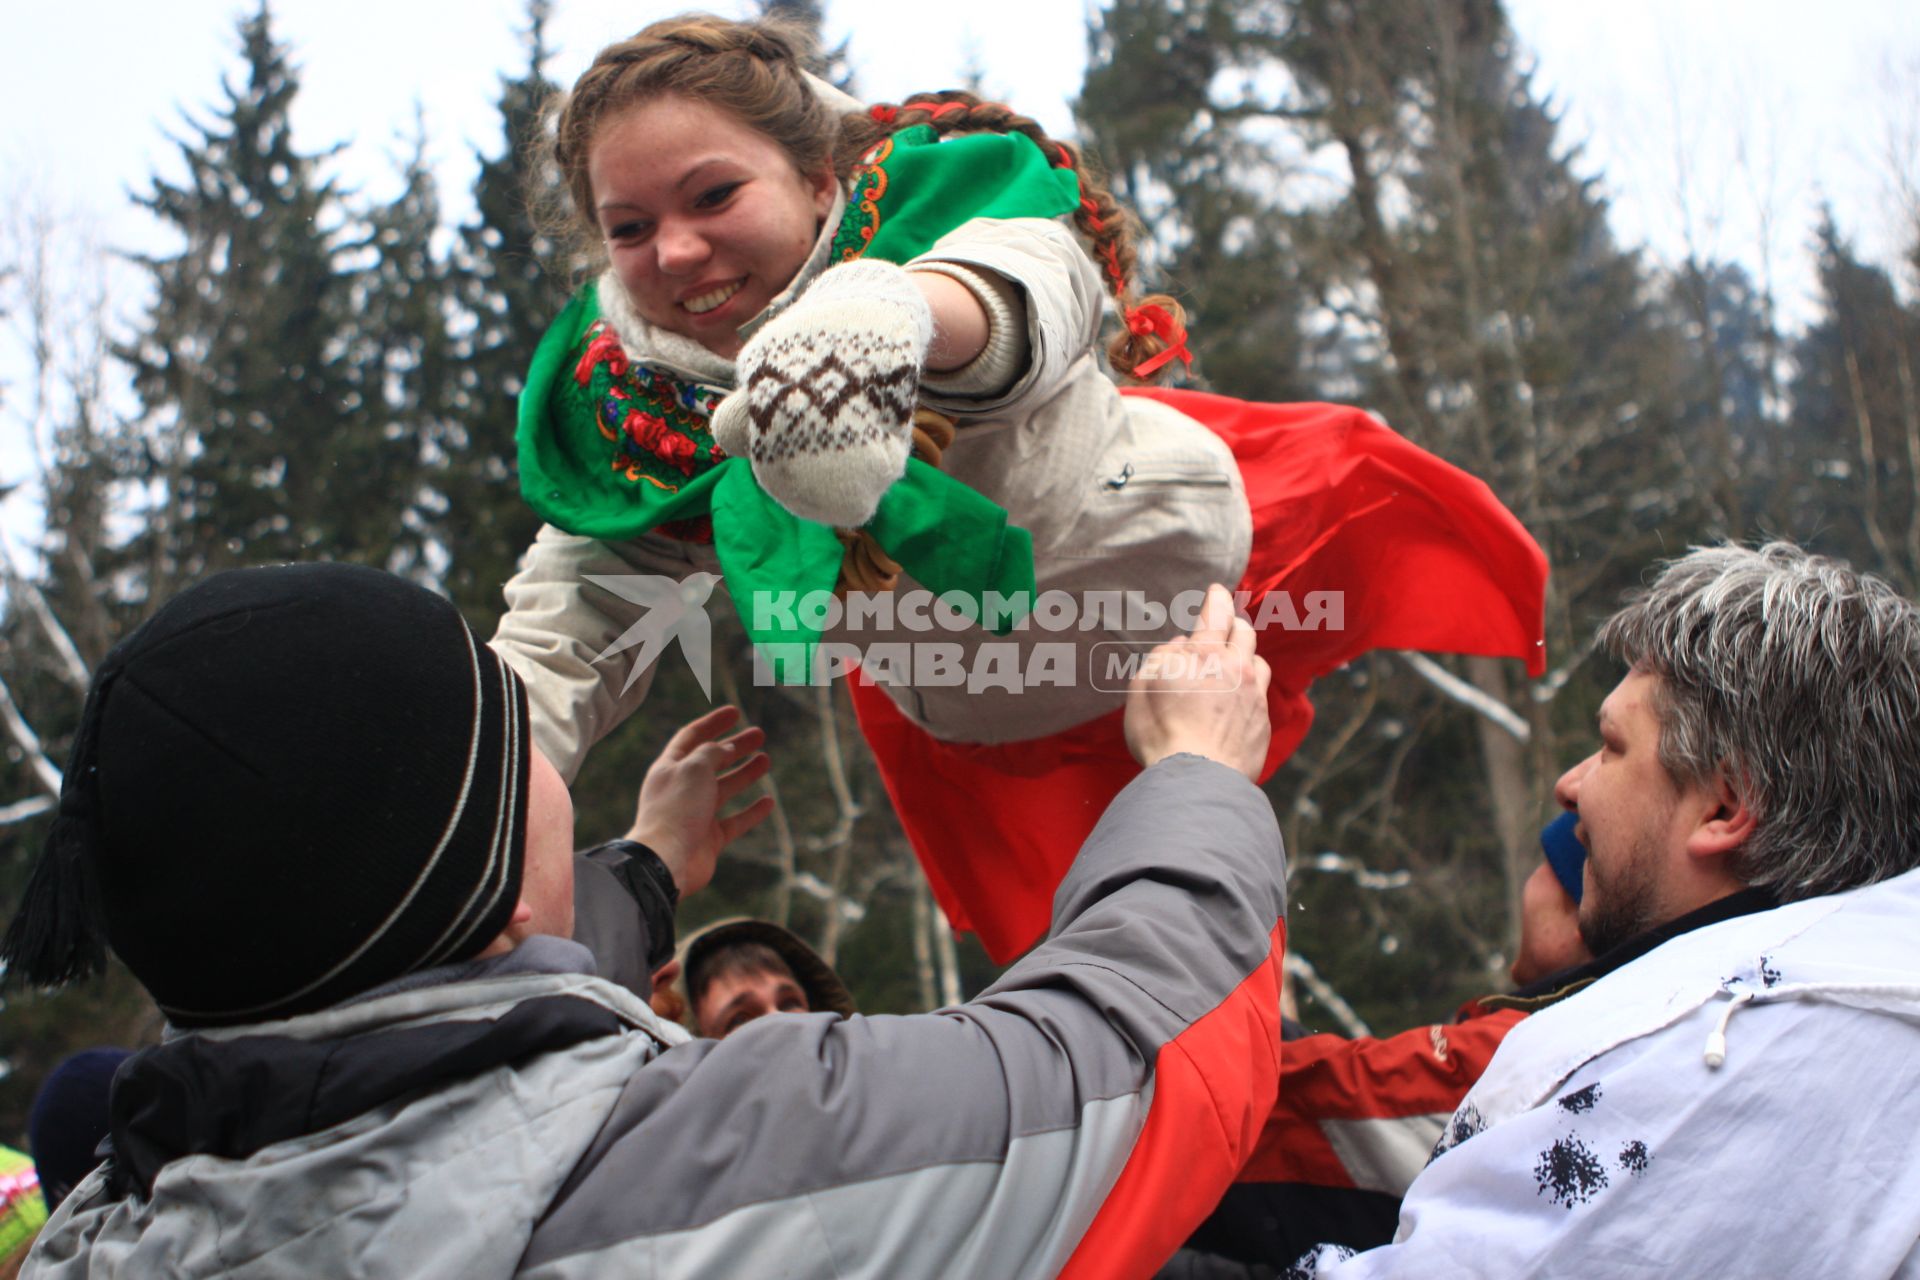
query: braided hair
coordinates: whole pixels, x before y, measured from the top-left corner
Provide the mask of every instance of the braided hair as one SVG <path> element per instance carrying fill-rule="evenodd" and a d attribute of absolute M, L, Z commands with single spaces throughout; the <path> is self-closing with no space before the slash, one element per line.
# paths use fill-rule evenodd
<path fill-rule="evenodd" d="M 687 15 L 651 24 L 636 35 L 602 49 L 569 93 L 548 107 L 553 126 L 544 132 L 547 148 L 570 197 L 574 219 L 597 243 L 600 234 L 593 221 L 594 198 L 587 166 L 592 145 L 606 121 L 652 99 L 674 95 L 722 109 L 778 145 L 802 175 L 818 174 L 832 165 L 839 124 L 835 110 L 815 92 L 801 61 L 810 47 L 804 29 L 773 18 L 744 24 L 706 15 Z"/>
<path fill-rule="evenodd" d="M 604 121 L 655 97 L 674 95 L 722 108 L 779 145 L 801 174 L 816 174 L 829 166 L 844 185 L 863 156 L 887 135 L 925 123 L 942 136 L 973 132 L 1018 133 L 1030 139 L 1052 165 L 1076 172 L 1082 197 L 1072 217 L 1119 308 L 1124 326 L 1107 350 L 1116 371 L 1145 381 L 1177 357 L 1185 362 L 1185 312 L 1168 294 L 1138 297 L 1134 223 L 1088 158 L 1071 144 L 1053 140 L 1036 121 L 969 92 L 955 90 L 913 95 L 900 104 L 881 104 L 868 111 L 838 115 L 805 69 L 815 50 L 805 28 L 773 17 L 742 23 L 694 13 L 666 19 L 602 50 L 565 97 L 549 110 L 554 125 L 545 131 L 546 147 L 572 202 L 570 213 L 546 219 L 582 234 L 583 247 L 599 245 L 588 165 L 589 151 Z"/>
<path fill-rule="evenodd" d="M 917 125 L 928 124 L 941 136 L 973 132 L 1018 133 L 1030 139 L 1053 166 L 1073 170 L 1078 177 L 1081 199 L 1072 217 L 1116 302 L 1123 321 L 1123 331 L 1109 344 L 1108 355 L 1114 370 L 1145 381 L 1177 356 L 1185 361 L 1185 311 L 1170 295 L 1158 294 L 1143 298 L 1136 296 L 1137 254 L 1134 244 L 1134 219 L 1116 200 L 1095 163 L 1075 146 L 1052 139 L 1037 121 L 967 91 L 949 90 L 911 95 L 901 104 L 879 104 L 863 115 L 846 118 L 835 154 L 836 170 L 845 178 L 855 161 L 884 136 Z"/>

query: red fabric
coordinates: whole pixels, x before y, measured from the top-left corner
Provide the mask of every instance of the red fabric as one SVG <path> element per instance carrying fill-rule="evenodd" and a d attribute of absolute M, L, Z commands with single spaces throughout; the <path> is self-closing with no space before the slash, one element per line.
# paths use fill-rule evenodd
<path fill-rule="evenodd" d="M 1272 930 L 1268 957 L 1222 1002 L 1161 1049 L 1155 1060 L 1152 1097 L 1145 1124 L 1115 1184 L 1060 1275 L 1061 1280 L 1099 1280 L 1152 1275 L 1215 1207 L 1252 1150 L 1280 1083 L 1279 997 L 1285 924 Z"/>
<path fill-rule="evenodd" d="M 1312 1035 L 1284 1043 L 1280 1097 L 1238 1182 L 1302 1182 L 1325 1187 L 1353 1187 L 1356 1182 L 1319 1126 L 1324 1120 L 1386 1120 L 1451 1113 L 1482 1074 L 1509 1030 L 1526 1016 L 1519 1010 L 1492 1013 L 1461 1023 L 1424 1025 L 1386 1039 Z M 1408 1182 L 1418 1169 L 1404 1171 Z"/>
<path fill-rule="evenodd" d="M 955 929 L 974 931 L 997 962 L 1008 962 L 1044 934 L 1050 920 L 1053 893 L 1086 837 L 1115 795 L 1140 771 L 1124 745 L 1119 711 L 1049 738 L 992 746 L 942 742 L 909 722 L 882 689 L 856 678 L 849 682 L 856 715 L 904 830 L 918 855 L 935 897 Z"/>
<path fill-rule="evenodd" d="M 1375 648 L 1434 650 L 1521 658 L 1535 677 L 1546 670 L 1541 628 L 1547 565 L 1539 547 L 1483 483 L 1409 443 L 1361 410 L 1325 404 L 1267 405 L 1193 392 L 1129 388 L 1170 405 L 1210 427 L 1230 445 L 1240 466 L 1253 516 L 1253 548 L 1241 589 L 1253 593 L 1247 610 L 1258 620 L 1261 598 L 1282 590 L 1303 613 L 1308 592 L 1338 591 L 1345 601 L 1340 630 L 1260 629 L 1256 644 L 1273 671 L 1269 697 L 1274 734 L 1263 780 L 1298 747 L 1313 719 L 1306 691 L 1312 680 Z M 879 689 L 854 683 L 854 705 L 895 808 L 952 925 L 975 932 L 995 961 L 1007 962 L 1042 935 L 1050 918 L 1052 893 L 1106 805 L 1138 771 L 1121 739 L 1119 711 L 1048 738 L 992 747 L 935 741 L 906 720 Z"/>

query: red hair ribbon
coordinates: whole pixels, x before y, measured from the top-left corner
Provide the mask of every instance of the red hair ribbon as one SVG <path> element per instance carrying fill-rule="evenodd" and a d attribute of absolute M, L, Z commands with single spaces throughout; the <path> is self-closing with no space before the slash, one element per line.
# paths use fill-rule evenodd
<path fill-rule="evenodd" d="M 956 111 L 965 111 L 969 109 L 966 103 L 958 102 L 937 103 L 928 101 L 914 101 L 905 104 L 905 109 L 919 109 L 927 112 L 932 118 L 936 119 Z"/>
<path fill-rule="evenodd" d="M 895 123 L 898 113 L 898 108 L 885 104 L 879 104 L 872 107 L 869 114 L 876 122 L 887 125 Z"/>
<path fill-rule="evenodd" d="M 1145 380 L 1176 358 L 1190 369 L 1192 358 L 1186 344 L 1187 336 L 1183 326 L 1179 325 L 1168 311 L 1157 305 L 1150 304 L 1133 307 L 1126 312 L 1125 319 L 1128 330 L 1136 336 L 1157 336 L 1170 343 L 1166 349 L 1138 365 L 1133 372 L 1133 377 Z"/>

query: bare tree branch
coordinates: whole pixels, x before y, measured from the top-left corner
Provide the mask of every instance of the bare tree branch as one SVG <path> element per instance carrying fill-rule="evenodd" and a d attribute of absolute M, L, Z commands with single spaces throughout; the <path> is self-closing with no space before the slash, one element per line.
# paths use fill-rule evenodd
<path fill-rule="evenodd" d="M 933 936 L 935 911 L 930 888 L 923 874 L 917 874 L 914 879 L 912 894 L 913 923 L 912 936 L 920 1009 L 924 1011 L 937 1007 L 937 995 Z"/>
<path fill-rule="evenodd" d="M 0 678 L 0 719 L 4 720 L 9 735 L 24 754 L 37 779 L 56 801 L 60 796 L 63 779 L 62 771 L 46 756 L 40 740 L 24 718 L 4 680 Z"/>
<path fill-rule="evenodd" d="M 1850 398 L 1853 404 L 1861 466 L 1865 483 L 1864 506 L 1861 517 L 1870 541 L 1882 564 L 1891 567 L 1897 563 L 1879 519 L 1879 479 L 1873 425 L 1857 357 L 1851 341 L 1845 345 L 1844 358 Z"/>
<path fill-rule="evenodd" d="M 1370 1037 L 1373 1033 L 1368 1025 L 1338 993 L 1320 977 L 1312 964 L 1296 952 L 1288 951 L 1283 961 L 1286 974 L 1298 984 L 1339 1023 L 1351 1037 Z"/>
<path fill-rule="evenodd" d="M 858 923 L 866 917 L 867 911 L 865 904 L 839 892 L 812 872 L 802 872 L 793 879 L 793 888 L 827 904 L 830 912 L 848 924 Z"/>
<path fill-rule="evenodd" d="M 944 912 L 935 910 L 933 914 L 933 932 L 936 955 L 939 962 L 940 990 L 940 1003 L 943 1008 L 961 1003 L 963 998 L 960 980 L 957 950 L 953 930 Z"/>
<path fill-rule="evenodd" d="M 90 682 L 91 674 L 86 663 L 67 631 L 54 614 L 39 586 L 18 573 L 9 548 L 0 540 L 0 578 L 4 578 L 9 594 L 23 601 L 39 623 L 60 660 L 60 670 L 66 683 L 84 694 Z"/>
<path fill-rule="evenodd" d="M 1572 659 L 1558 668 L 1550 671 L 1544 678 L 1536 682 L 1531 690 L 1534 702 L 1543 704 L 1552 702 L 1561 692 L 1573 676 L 1598 651 L 1598 633 L 1596 632 Z"/>
<path fill-rule="evenodd" d="M 1411 872 L 1403 869 L 1390 872 L 1377 872 L 1356 858 L 1327 851 L 1301 860 L 1297 864 L 1300 868 L 1344 875 L 1352 879 L 1360 888 L 1372 891 L 1392 890 L 1408 886 L 1413 880 Z"/>
<path fill-rule="evenodd" d="M 774 772 L 769 770 L 762 780 L 762 784 L 775 801 L 769 829 L 774 837 L 775 857 L 770 861 L 780 872 L 769 913 L 770 920 L 784 928 L 789 925 L 791 917 L 791 900 L 796 868 L 796 843 Z M 744 707 L 733 662 L 722 661 L 714 664 L 722 695 L 731 706 Z"/>
<path fill-rule="evenodd" d="M 820 842 L 819 846 L 832 851 L 828 884 L 836 899 L 844 895 L 855 825 L 865 811 L 853 795 L 848 780 L 840 739 L 838 711 L 833 683 L 823 683 L 815 687 L 814 707 L 818 717 L 823 758 L 830 788 L 838 806 L 839 816 L 833 828 Z M 830 965 L 835 963 L 839 936 L 844 922 L 840 912 L 829 911 L 823 926 L 819 949 L 823 959 Z"/>
<path fill-rule="evenodd" d="M 1369 667 L 1375 678 L 1368 680 L 1365 694 L 1316 760 L 1309 763 L 1292 802 L 1287 808 L 1283 831 L 1285 847 L 1291 849 L 1300 846 L 1300 824 L 1310 810 L 1313 793 L 1327 777 L 1337 759 L 1370 718 L 1377 703 L 1380 683 L 1375 670 Z"/>
<path fill-rule="evenodd" d="M 56 803 L 54 799 L 44 796 L 35 796 L 0 807 L 0 826 L 11 825 L 34 817 L 53 809 Z"/>
<path fill-rule="evenodd" d="M 1474 711 L 1521 743 L 1529 742 L 1532 735 L 1531 727 L 1507 705 L 1483 692 L 1468 682 L 1454 675 L 1426 655 L 1415 652 L 1402 652 L 1401 656 L 1412 669 L 1444 695 Z"/>

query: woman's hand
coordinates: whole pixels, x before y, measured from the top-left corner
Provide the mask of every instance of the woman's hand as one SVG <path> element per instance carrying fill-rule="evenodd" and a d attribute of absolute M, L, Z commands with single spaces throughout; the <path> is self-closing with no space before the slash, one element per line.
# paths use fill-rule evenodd
<path fill-rule="evenodd" d="M 716 441 L 731 455 L 747 457 L 762 488 L 799 518 L 855 529 L 871 519 L 885 491 L 904 474 L 911 445 L 912 416 L 934 328 L 934 316 L 922 292 L 899 266 L 864 259 L 831 267 L 786 311 L 757 332 L 736 357 L 738 389 L 717 408 L 712 424 Z"/>

